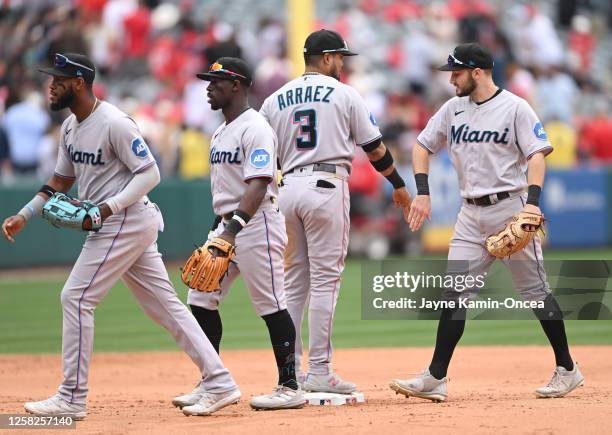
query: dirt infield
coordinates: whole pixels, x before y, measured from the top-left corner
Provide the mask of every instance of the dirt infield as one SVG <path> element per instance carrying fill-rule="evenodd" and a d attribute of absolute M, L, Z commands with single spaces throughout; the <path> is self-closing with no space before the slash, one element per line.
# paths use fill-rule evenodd
<path fill-rule="evenodd" d="M 449 375 L 449 401 L 441 404 L 396 395 L 387 387 L 389 380 L 424 368 L 431 357 L 431 349 L 344 349 L 336 351 L 335 364 L 340 375 L 357 383 L 366 396 L 367 403 L 355 406 L 309 407 L 299 410 L 256 412 L 248 408 L 251 395 L 269 392 L 274 384 L 275 371 L 272 353 L 266 350 L 222 352 L 222 357 L 235 376 L 243 393 L 241 404 L 226 408 L 209 417 L 186 417 L 169 403 L 172 397 L 191 389 L 198 377 L 197 370 L 186 356 L 178 353 L 95 354 L 92 363 L 88 417 L 77 425 L 78 433 L 234 433 L 352 433 L 369 433 L 389 430 L 416 433 L 448 433 L 452 432 L 489 433 L 596 433 L 609 426 L 612 401 L 612 346 L 581 346 L 572 350 L 585 376 L 585 386 L 562 399 L 536 399 L 532 390 L 548 381 L 553 369 L 551 350 L 544 347 L 462 347 L 457 350 Z M 61 377 L 59 355 L 0 355 L 0 413 L 23 413 L 23 401 L 45 399 L 56 389 Z"/>

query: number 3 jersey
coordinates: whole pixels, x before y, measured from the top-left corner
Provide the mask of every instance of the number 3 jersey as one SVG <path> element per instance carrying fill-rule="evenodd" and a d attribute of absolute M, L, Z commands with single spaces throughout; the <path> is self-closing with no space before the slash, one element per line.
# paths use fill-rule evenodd
<path fill-rule="evenodd" d="M 328 163 L 341 165 L 350 170 L 355 150 L 355 145 L 362 146 L 381 138 L 381 134 L 374 118 L 368 110 L 363 99 L 353 88 L 340 82 L 332 77 L 316 73 L 308 73 L 287 83 L 264 101 L 260 112 L 270 124 L 278 136 L 279 144 L 278 154 L 282 172 L 285 173 L 297 167 L 315 163 Z"/>
<path fill-rule="evenodd" d="M 245 192 L 249 180 L 255 178 L 275 178 L 276 171 L 277 147 L 277 136 L 263 117 L 256 111 L 249 108 L 229 123 L 223 123 L 215 132 L 212 137 L 210 153 L 210 170 L 214 212 L 218 215 L 223 215 L 236 210 Z M 273 179 L 268 185 L 265 200 L 274 200 L 278 194 L 278 186 Z"/>

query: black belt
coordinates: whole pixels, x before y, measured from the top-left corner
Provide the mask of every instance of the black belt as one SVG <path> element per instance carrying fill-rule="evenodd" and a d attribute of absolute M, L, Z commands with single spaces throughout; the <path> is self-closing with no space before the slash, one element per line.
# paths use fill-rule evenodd
<path fill-rule="evenodd" d="M 316 163 L 314 164 L 313 165 L 313 171 L 327 172 L 335 174 L 336 172 L 336 165 L 332 164 L 324 163 Z M 284 173 L 284 175 L 290 174 L 294 172 L 295 170 L 300 168 L 294 168 Z"/>
<path fill-rule="evenodd" d="M 478 198 L 467 198 L 466 201 L 470 204 L 481 206 L 489 206 L 495 204 L 491 200 L 491 196 L 496 196 L 499 202 L 510 197 L 510 192 L 501 192 L 499 193 L 485 196 Z"/>

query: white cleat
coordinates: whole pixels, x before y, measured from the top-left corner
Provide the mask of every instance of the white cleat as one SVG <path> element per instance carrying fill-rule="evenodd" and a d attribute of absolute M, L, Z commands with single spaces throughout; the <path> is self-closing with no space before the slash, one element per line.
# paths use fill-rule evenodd
<path fill-rule="evenodd" d="M 86 416 L 86 409 L 85 405 L 82 405 L 70 403 L 65 400 L 58 394 L 56 394 L 48 399 L 35 402 L 28 402 L 24 404 L 24 407 L 27 412 L 39 416 L 46 416 L 50 417 L 57 416 L 69 416 L 76 420 L 83 420 Z"/>
<path fill-rule="evenodd" d="M 403 394 L 407 398 L 411 396 L 423 398 L 436 402 L 444 402 L 447 398 L 447 377 L 439 380 L 434 377 L 430 374 L 429 369 L 426 369 L 415 378 L 408 380 L 393 380 L 390 384 L 390 388 L 398 394 Z"/>
<path fill-rule="evenodd" d="M 182 410 L 185 415 L 190 416 L 192 415 L 197 416 L 207 416 L 229 405 L 238 403 L 241 397 L 241 392 L 237 389 L 231 391 L 217 394 L 208 392 L 204 392 L 202 396 L 198 402 L 192 405 L 183 407 Z"/>
<path fill-rule="evenodd" d="M 571 371 L 566 370 L 564 367 L 558 366 L 555 370 L 551 379 L 546 386 L 536 389 L 536 396 L 540 398 L 558 398 L 563 397 L 575 389 L 575 388 L 583 386 L 584 382 L 584 378 L 578 367 L 577 363 L 574 363 L 574 369 Z"/>
<path fill-rule="evenodd" d="M 253 409 L 260 410 L 268 410 L 291 409 L 301 408 L 307 403 L 302 390 L 294 390 L 286 386 L 278 385 L 271 394 L 258 396 L 251 399 L 250 405 Z"/>
<path fill-rule="evenodd" d="M 350 394 L 356 391 L 356 385 L 347 381 L 345 381 L 336 374 L 332 373 L 324 375 L 314 374 L 308 373 L 302 385 L 303 390 L 309 392 L 322 392 L 346 394 Z"/>
<path fill-rule="evenodd" d="M 182 408 L 186 406 L 190 406 L 196 404 L 202 397 L 205 392 L 206 392 L 203 384 L 203 380 L 201 380 L 197 385 L 191 392 L 181 396 L 176 397 L 172 400 L 172 404 L 177 407 Z"/>

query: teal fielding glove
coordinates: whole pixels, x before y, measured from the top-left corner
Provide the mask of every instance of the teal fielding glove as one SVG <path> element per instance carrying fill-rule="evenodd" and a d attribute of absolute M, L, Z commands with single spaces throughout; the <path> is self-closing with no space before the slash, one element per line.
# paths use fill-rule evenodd
<path fill-rule="evenodd" d="M 92 231 L 97 232 L 102 226 L 102 220 L 99 207 L 94 203 L 87 201 L 80 201 L 69 196 L 63 193 L 57 192 L 47 201 L 42 210 L 42 217 L 47 220 L 54 226 L 60 228 L 69 228 L 84 231 Z M 91 221 L 91 229 L 85 229 L 84 225 L 86 221 Z"/>

